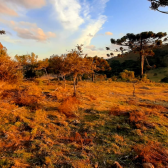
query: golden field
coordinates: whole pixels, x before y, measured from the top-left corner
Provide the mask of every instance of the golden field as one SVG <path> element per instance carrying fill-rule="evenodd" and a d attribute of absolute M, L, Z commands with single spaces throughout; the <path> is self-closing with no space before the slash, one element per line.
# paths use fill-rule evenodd
<path fill-rule="evenodd" d="M 73 98 L 73 82 L 67 80 L 65 89 L 63 81 L 48 80 L 40 78 L 34 80 L 11 85 L 4 82 L 0 82 L 0 167 L 5 168 L 11 167 L 16 168 L 32 167 L 37 168 L 44 167 L 55 168 L 53 167 L 66 168 L 94 168 L 98 167 L 101 168 L 112 167 L 115 161 L 125 168 L 142 167 L 143 163 L 149 162 L 158 168 L 163 168 L 168 166 L 168 84 L 154 83 L 146 83 L 140 82 L 136 83 L 126 82 L 114 82 L 110 80 L 93 82 L 87 81 L 79 81 L 77 88 L 77 96 Z"/>

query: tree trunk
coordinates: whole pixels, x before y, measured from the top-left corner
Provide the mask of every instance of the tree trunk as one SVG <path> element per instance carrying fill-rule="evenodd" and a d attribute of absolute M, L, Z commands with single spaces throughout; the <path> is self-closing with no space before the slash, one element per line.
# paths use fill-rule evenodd
<path fill-rule="evenodd" d="M 92 73 L 92 82 L 96 81 L 95 80 L 95 75 L 96 74 Z"/>
<path fill-rule="evenodd" d="M 75 85 L 76 83 L 76 87 L 78 84 L 78 76 L 76 79 Z"/>
<path fill-rule="evenodd" d="M 44 68 L 46 74 L 48 77 L 48 74 L 46 68 Z"/>
<path fill-rule="evenodd" d="M 47 78 L 47 82 L 49 85 L 50 82 L 48 74 L 46 68 L 44 68 Z"/>
<path fill-rule="evenodd" d="M 74 77 L 74 94 L 72 95 L 76 96 L 76 77 Z"/>
<path fill-rule="evenodd" d="M 140 77 L 142 78 L 143 77 L 144 63 L 144 55 L 140 54 L 140 68 L 141 66 L 140 70 L 141 68 L 140 73 Z"/>
<path fill-rule="evenodd" d="M 64 84 L 64 88 L 66 88 L 66 84 L 65 75 L 63 76 Z"/>

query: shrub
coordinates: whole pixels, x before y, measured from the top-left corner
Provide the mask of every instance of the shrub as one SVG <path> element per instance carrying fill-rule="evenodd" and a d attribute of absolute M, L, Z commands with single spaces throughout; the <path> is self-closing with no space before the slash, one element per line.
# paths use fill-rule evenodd
<path fill-rule="evenodd" d="M 141 111 L 135 111 L 137 110 L 134 111 L 130 113 L 130 117 L 129 118 L 130 122 L 135 123 L 140 122 L 146 119 L 145 113 Z"/>
<path fill-rule="evenodd" d="M 148 80 L 147 74 L 144 74 L 140 80 L 142 81 L 140 82 L 149 83 L 151 82 L 149 78 Z"/>
<path fill-rule="evenodd" d="M 112 81 L 117 81 L 117 76 L 113 76 L 111 77 Z"/>
<path fill-rule="evenodd" d="M 166 150 L 158 143 L 151 141 L 149 142 L 147 143 L 149 144 L 143 145 L 139 144 L 134 147 L 135 152 L 138 154 L 138 160 L 140 160 L 140 162 L 145 163 L 143 162 L 148 162 L 154 164 L 156 168 L 163 168 L 167 166 L 168 164 L 168 154 Z"/>
<path fill-rule="evenodd" d="M 20 68 L 18 63 L 12 60 L 11 59 L 8 55 L 7 52 L 6 48 L 3 47 L 2 50 L 0 47 L 0 80 L 6 81 L 11 83 L 15 83 L 22 80 L 23 76 L 23 75 L 20 69 L 18 68 Z"/>
<path fill-rule="evenodd" d="M 129 113 L 124 107 L 120 106 L 114 106 L 110 109 L 109 114 L 109 115 L 120 116 L 125 116 L 129 114 Z"/>
<path fill-rule="evenodd" d="M 157 72 L 156 74 L 155 72 L 153 76 L 157 76 Z"/>
<path fill-rule="evenodd" d="M 78 106 L 79 102 L 76 97 L 69 96 L 70 97 L 66 97 L 68 98 L 64 99 L 62 103 L 58 108 L 59 111 L 64 114 L 68 117 L 76 117 L 76 113 L 78 110 Z"/>
<path fill-rule="evenodd" d="M 135 75 L 134 77 L 134 71 L 123 70 L 125 71 L 123 72 L 122 73 L 121 71 L 120 76 L 122 80 L 131 81 L 133 78 L 134 80 Z"/>
<path fill-rule="evenodd" d="M 85 74 L 82 76 L 82 80 L 90 79 L 91 77 L 91 75 L 89 74 Z"/>
<path fill-rule="evenodd" d="M 105 75 L 99 74 L 101 75 L 96 75 L 96 80 L 101 81 L 105 80 L 107 78 L 106 75 Z"/>
<path fill-rule="evenodd" d="M 166 78 L 161 79 L 161 82 L 168 83 L 168 77 L 164 77 Z"/>
<path fill-rule="evenodd" d="M 22 88 L 20 87 L 12 89 L 6 90 L 4 90 L 1 94 L 1 98 L 8 101 L 9 102 L 17 104 L 15 105 L 23 106 L 27 106 L 33 109 L 37 109 L 40 105 L 40 100 L 41 102 L 44 98 L 43 94 L 42 96 L 42 91 L 38 87 L 34 85 L 29 85 L 31 86 L 23 86 Z"/>

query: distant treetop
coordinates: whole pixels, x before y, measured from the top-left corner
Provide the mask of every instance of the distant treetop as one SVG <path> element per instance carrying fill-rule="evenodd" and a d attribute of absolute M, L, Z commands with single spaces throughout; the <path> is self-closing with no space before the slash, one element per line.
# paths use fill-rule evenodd
<path fill-rule="evenodd" d="M 4 30 L 0 30 L 0 34 L 5 34 L 6 32 Z"/>
<path fill-rule="evenodd" d="M 157 8 L 161 7 L 165 7 L 168 6 L 168 0 L 147 0 L 151 2 L 151 7 L 149 7 L 153 10 L 156 10 L 162 13 L 168 14 L 168 11 L 162 11 Z"/>

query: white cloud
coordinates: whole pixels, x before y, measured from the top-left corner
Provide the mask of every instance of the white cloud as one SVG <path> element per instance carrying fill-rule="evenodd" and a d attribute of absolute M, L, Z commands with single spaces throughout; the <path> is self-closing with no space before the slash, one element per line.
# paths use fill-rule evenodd
<path fill-rule="evenodd" d="M 85 47 L 85 48 L 89 49 L 93 51 L 97 49 L 96 48 L 94 45 L 90 45 Z"/>
<path fill-rule="evenodd" d="M 10 21 L 8 24 L 17 34 L 20 38 L 27 39 L 33 39 L 39 41 L 45 41 L 49 39 L 49 38 L 53 38 L 56 37 L 56 34 L 52 32 L 44 32 L 41 28 L 37 27 L 36 23 L 24 22 L 20 22 Z"/>
<path fill-rule="evenodd" d="M 107 35 L 113 35 L 113 33 L 109 32 L 104 33 Z"/>
<path fill-rule="evenodd" d="M 84 14 L 85 19 L 90 19 L 91 15 L 90 14 L 90 4 L 85 0 L 84 0 L 82 4 L 83 12 L 83 16 Z"/>
<path fill-rule="evenodd" d="M 98 47 L 98 50 L 103 51 L 106 49 L 100 47 L 99 49 Z"/>
<path fill-rule="evenodd" d="M 107 56 L 107 51 L 91 50 L 89 50 L 88 52 L 87 50 L 88 56 L 93 57 L 97 55 L 97 56 L 102 57 L 105 59 L 110 58 L 108 57 Z"/>
<path fill-rule="evenodd" d="M 81 6 L 79 2 L 77 1 L 79 0 L 53 0 L 53 1 L 57 15 L 58 15 L 58 18 L 57 18 L 60 22 L 64 28 L 65 29 L 77 30 L 79 26 L 83 23 L 84 23 L 84 19 L 80 16 L 81 8 Z"/>
<path fill-rule="evenodd" d="M 93 36 L 90 32 L 87 36 L 92 37 L 94 37 L 94 34 Z"/>
<path fill-rule="evenodd" d="M 2 13 L 10 15 L 10 16 L 19 15 L 19 19 L 12 21 L 10 21 L 5 18 L 3 22 L 4 25 L 9 27 L 9 31 L 13 34 L 12 38 L 16 37 L 16 40 L 20 40 L 24 45 L 31 44 L 31 43 L 37 45 L 41 50 L 40 46 L 45 44 L 53 50 L 55 50 L 55 44 L 57 43 L 59 47 L 59 52 L 64 52 L 64 50 L 72 48 L 78 44 L 84 44 L 84 46 L 90 46 L 91 40 L 96 36 L 97 36 L 100 29 L 101 29 L 107 18 L 103 14 L 106 4 L 110 0 L 0 0 L 2 2 L 8 7 L 9 11 L 2 12 L 0 8 L 0 14 Z M 46 5 L 47 2 L 51 2 L 51 5 L 54 9 L 54 13 L 51 8 L 49 12 L 49 17 L 48 24 L 55 16 L 55 23 L 51 23 L 53 25 L 55 24 L 55 31 L 59 31 L 59 34 L 57 34 L 57 38 L 52 40 L 55 42 L 49 45 L 46 43 L 34 43 L 30 40 L 25 39 L 31 39 L 35 41 L 46 41 L 51 38 L 56 37 L 56 34 L 53 32 L 48 32 L 43 30 L 42 24 L 39 26 L 35 23 L 31 23 L 27 21 L 34 19 L 34 22 L 36 22 L 36 17 L 30 19 L 28 11 L 30 9 L 40 8 Z M 96 55 L 104 55 L 100 52 L 104 52 L 102 48 L 97 49 L 93 47 L 92 49 L 87 49 Z M 27 22 L 22 22 L 17 21 L 21 20 L 26 18 Z M 15 35 L 14 30 L 20 38 L 18 39 Z M 99 34 L 105 36 L 105 31 L 103 34 Z M 60 31 L 60 23 L 62 27 Z M 96 52 L 99 54 L 95 54 Z"/>
<path fill-rule="evenodd" d="M 94 20 L 90 21 L 90 22 L 87 26 L 82 32 L 81 36 L 76 40 L 76 43 L 80 44 L 84 44 L 86 46 L 90 45 L 90 43 L 93 37 L 92 36 L 88 36 L 88 34 L 95 35 L 101 28 L 103 24 L 104 24 L 106 20 L 106 16 L 101 15 L 97 20 Z"/>
<path fill-rule="evenodd" d="M 16 5 L 17 6 L 21 6 L 27 8 L 27 9 L 40 8 L 46 5 L 46 0 L 2 0 L 9 4 L 13 4 L 15 6 Z"/>
<path fill-rule="evenodd" d="M 19 40 L 17 40 L 13 38 L 8 34 L 3 35 L 5 36 L 2 35 L 1 37 L 1 41 L 3 41 L 8 42 L 14 44 L 22 42 Z"/>
<path fill-rule="evenodd" d="M 55 8 L 57 19 L 60 22 L 64 29 L 69 31 L 69 34 L 73 33 L 72 32 L 77 34 L 77 37 L 73 44 L 83 44 L 86 46 L 90 45 L 91 40 L 102 27 L 106 20 L 106 16 L 101 14 L 104 12 L 104 11 L 106 4 L 109 0 L 61 0 L 63 1 L 57 0 L 51 0 Z M 93 20 L 92 16 L 93 17 L 95 18 Z"/>
<path fill-rule="evenodd" d="M 86 51 L 90 51 L 90 50 L 99 52 L 100 51 L 105 51 L 105 49 L 100 47 L 98 48 L 97 49 L 95 45 L 88 45 L 90 46 L 86 46 L 85 49 L 90 49 Z"/>
<path fill-rule="evenodd" d="M 0 14 L 3 14 L 13 16 L 18 16 L 18 15 L 14 10 L 9 8 L 10 7 L 6 7 L 8 6 L 3 3 L 0 3 Z"/>
<path fill-rule="evenodd" d="M 31 9 L 40 8 L 46 5 L 46 0 L 0 0 L 1 1 L 0 6 L 0 14 L 13 16 L 18 16 L 19 14 L 17 13 L 24 13 L 26 9 Z"/>

